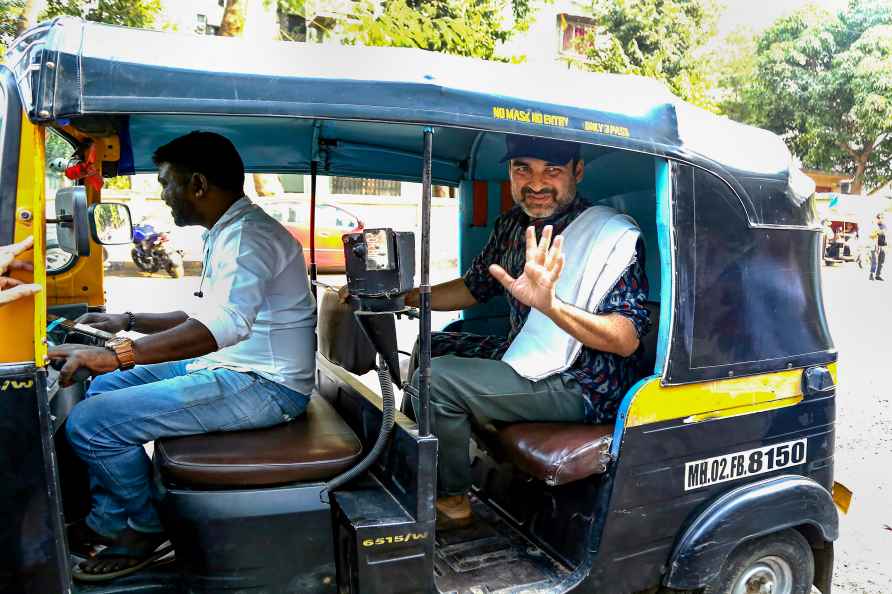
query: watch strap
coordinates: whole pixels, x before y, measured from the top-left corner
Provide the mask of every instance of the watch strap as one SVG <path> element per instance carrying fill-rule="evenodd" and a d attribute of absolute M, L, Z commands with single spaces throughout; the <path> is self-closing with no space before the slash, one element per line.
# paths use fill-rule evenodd
<path fill-rule="evenodd" d="M 118 363 L 119 369 L 123 370 L 132 369 L 135 365 L 135 355 L 133 349 L 133 341 L 124 337 L 117 337 L 105 343 L 105 347 L 115 353 Z"/>

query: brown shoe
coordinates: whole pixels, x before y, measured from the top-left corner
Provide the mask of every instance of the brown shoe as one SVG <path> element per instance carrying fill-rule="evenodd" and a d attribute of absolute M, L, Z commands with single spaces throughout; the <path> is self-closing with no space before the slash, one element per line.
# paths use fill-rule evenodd
<path fill-rule="evenodd" d="M 450 496 L 438 498 L 436 502 L 437 518 L 436 522 L 438 529 L 443 530 L 465 527 L 473 523 L 474 519 L 470 501 L 467 495 L 460 495 L 458 496 Z"/>

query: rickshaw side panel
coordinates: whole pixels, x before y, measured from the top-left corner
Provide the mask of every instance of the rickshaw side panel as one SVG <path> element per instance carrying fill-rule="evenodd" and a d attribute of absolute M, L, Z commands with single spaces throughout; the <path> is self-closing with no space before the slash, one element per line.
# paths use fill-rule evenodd
<path fill-rule="evenodd" d="M 669 350 L 669 360 L 663 378 L 666 384 L 680 384 L 824 364 L 834 361 L 836 357 L 822 301 L 819 246 L 821 240 L 819 229 L 806 220 L 778 218 L 778 222 L 759 226 L 751 225 L 737 195 L 724 181 L 711 172 L 673 162 L 673 217 L 675 232 L 675 286 L 674 321 Z M 798 207 L 801 211 L 811 207 L 807 199 Z"/>
<path fill-rule="evenodd" d="M 718 497 L 743 485 L 783 474 L 801 475 L 810 478 L 829 492 L 832 484 L 835 400 L 833 394 L 816 398 L 807 398 L 798 404 L 777 409 L 697 422 L 684 418 L 629 427 L 624 430 L 613 480 L 614 486 L 591 580 L 594 592 L 636 592 L 659 584 L 668 569 L 670 554 L 687 526 Z M 686 490 L 686 463 L 807 438 L 807 456 L 804 463 L 777 471 Z M 751 527 L 753 534 L 765 532 L 758 516 L 753 516 Z"/>
<path fill-rule="evenodd" d="M 12 594 L 46 594 L 66 591 L 70 581 L 62 518 L 60 493 L 52 440 L 52 425 L 47 398 L 45 373 L 29 365 L 0 367 L 0 475 L 2 482 L 0 497 L 3 513 L 0 522 L 0 549 L 3 553 L 0 563 L 0 592 Z"/>

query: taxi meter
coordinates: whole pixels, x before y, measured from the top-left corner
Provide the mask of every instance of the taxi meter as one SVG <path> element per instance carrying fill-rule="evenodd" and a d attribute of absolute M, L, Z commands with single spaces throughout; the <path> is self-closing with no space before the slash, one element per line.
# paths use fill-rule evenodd
<path fill-rule="evenodd" d="M 394 231 L 389 228 L 365 229 L 360 233 L 345 234 L 343 238 L 345 257 L 347 281 L 350 294 L 359 300 L 360 308 L 367 311 L 398 311 L 405 308 L 404 296 L 414 285 L 415 256 L 414 249 L 414 234 L 410 232 Z"/>

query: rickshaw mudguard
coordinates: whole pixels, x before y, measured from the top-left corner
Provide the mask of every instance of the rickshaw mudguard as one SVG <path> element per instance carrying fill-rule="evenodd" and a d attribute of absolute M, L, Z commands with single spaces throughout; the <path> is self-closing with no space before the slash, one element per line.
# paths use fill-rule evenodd
<path fill-rule="evenodd" d="M 838 515 L 830 493 L 815 481 L 804 476 L 781 476 L 739 487 L 719 497 L 694 519 L 677 543 L 671 557 L 664 584 L 670 588 L 683 589 L 695 589 L 703 587 L 719 573 L 730 553 L 743 542 L 789 528 L 807 525 L 815 528 L 825 542 L 833 542 L 838 536 Z"/>

